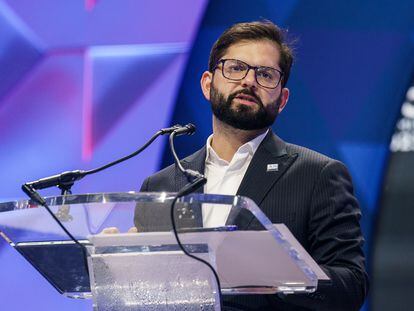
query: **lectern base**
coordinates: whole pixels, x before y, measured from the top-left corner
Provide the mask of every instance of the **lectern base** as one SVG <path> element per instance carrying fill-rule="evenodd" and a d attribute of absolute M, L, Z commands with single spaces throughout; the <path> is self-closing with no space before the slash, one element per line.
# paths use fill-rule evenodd
<path fill-rule="evenodd" d="M 161 251 L 131 252 L 120 253 L 117 247 L 118 253 L 100 253 L 93 246 L 88 260 L 91 282 L 91 289 L 94 301 L 94 311 L 171 310 L 198 310 L 215 311 L 220 309 L 217 285 L 212 273 L 207 266 L 186 256 L 180 251 L 173 251 L 165 250 Z"/>

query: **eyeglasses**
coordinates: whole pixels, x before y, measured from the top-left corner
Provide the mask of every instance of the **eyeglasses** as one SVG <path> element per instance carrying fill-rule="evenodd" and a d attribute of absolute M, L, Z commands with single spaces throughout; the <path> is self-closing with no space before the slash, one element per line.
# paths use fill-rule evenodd
<path fill-rule="evenodd" d="M 220 64 L 222 64 L 222 73 L 224 77 L 230 80 L 237 81 L 244 79 L 247 75 L 250 69 L 253 69 L 255 73 L 255 79 L 258 84 L 263 87 L 272 89 L 276 88 L 279 84 L 283 76 L 283 72 L 277 69 L 271 67 L 261 66 L 252 66 L 242 61 L 234 59 L 223 59 L 218 62 L 214 68 L 214 70 L 217 69 Z"/>

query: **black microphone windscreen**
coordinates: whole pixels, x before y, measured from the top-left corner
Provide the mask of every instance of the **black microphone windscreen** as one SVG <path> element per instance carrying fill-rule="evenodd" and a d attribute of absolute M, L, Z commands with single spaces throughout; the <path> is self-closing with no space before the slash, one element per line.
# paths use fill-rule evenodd
<path fill-rule="evenodd" d="M 185 127 L 189 128 L 188 129 L 188 133 L 186 134 L 190 135 L 193 135 L 196 130 L 196 126 L 194 124 L 190 123 L 186 125 Z"/>
<path fill-rule="evenodd" d="M 196 126 L 194 124 L 190 123 L 178 129 L 173 131 L 174 135 L 175 136 L 186 135 L 190 135 L 194 134 L 195 130 L 196 130 Z"/>

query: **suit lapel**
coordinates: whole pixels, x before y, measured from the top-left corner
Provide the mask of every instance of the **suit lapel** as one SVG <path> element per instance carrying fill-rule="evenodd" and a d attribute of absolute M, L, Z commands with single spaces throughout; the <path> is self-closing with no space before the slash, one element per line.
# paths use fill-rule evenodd
<path fill-rule="evenodd" d="M 255 153 L 242 181 L 237 192 L 237 195 L 245 196 L 250 198 L 258 205 L 260 205 L 266 195 L 271 188 L 280 178 L 290 166 L 297 158 L 297 154 L 289 155 L 286 150 L 286 143 L 270 131 Z"/>
<path fill-rule="evenodd" d="M 237 192 L 237 195 L 249 197 L 259 206 L 273 186 L 277 182 L 290 166 L 297 159 L 297 154 L 288 155 L 285 142 L 278 137 L 271 131 L 269 132 L 255 153 L 242 181 Z M 249 227 L 253 219 L 253 215 L 243 210 L 238 210 L 232 209 L 228 218 L 227 224 L 236 224 L 241 228 L 245 229 Z"/>

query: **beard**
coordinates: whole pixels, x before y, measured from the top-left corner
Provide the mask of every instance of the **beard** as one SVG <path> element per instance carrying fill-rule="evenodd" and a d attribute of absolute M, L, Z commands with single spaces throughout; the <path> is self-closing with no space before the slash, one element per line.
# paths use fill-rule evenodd
<path fill-rule="evenodd" d="M 210 96 L 211 109 L 215 117 L 221 121 L 234 128 L 244 130 L 258 130 L 270 127 L 274 122 L 278 114 L 278 110 L 280 103 L 280 97 L 273 103 L 265 106 L 272 109 L 272 111 L 266 110 L 260 98 L 250 89 L 244 89 L 230 94 L 226 99 L 223 94 L 218 91 L 213 85 L 211 85 Z M 246 94 L 255 98 L 257 107 L 240 104 L 240 105 L 233 104 L 233 100 L 240 94 Z"/>

